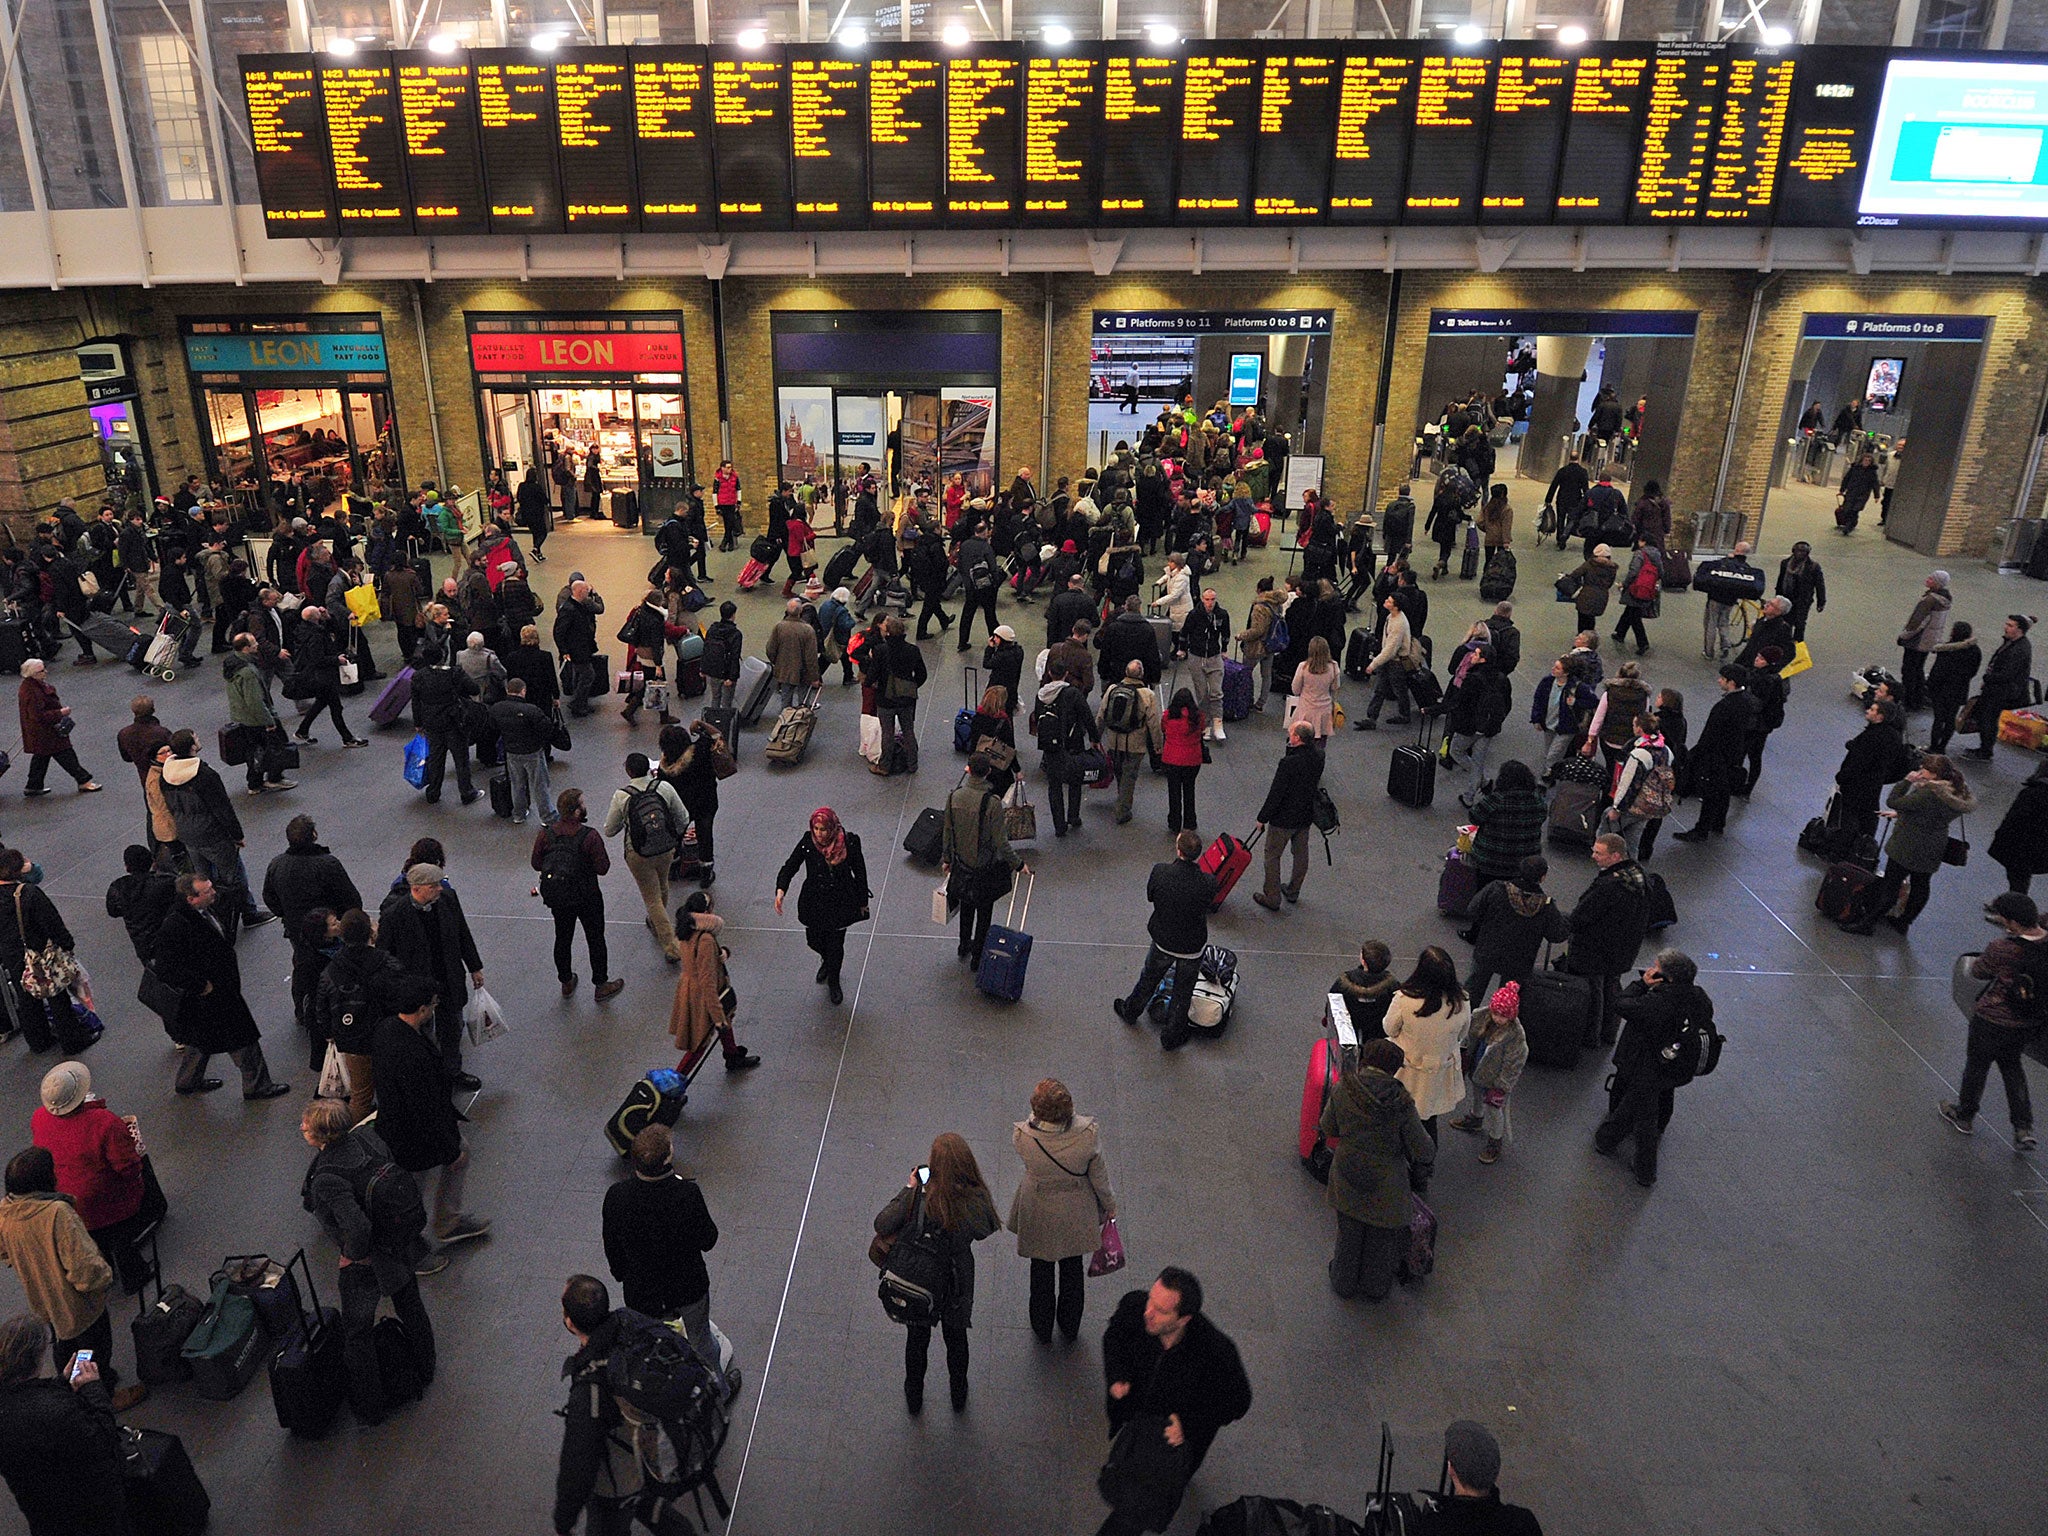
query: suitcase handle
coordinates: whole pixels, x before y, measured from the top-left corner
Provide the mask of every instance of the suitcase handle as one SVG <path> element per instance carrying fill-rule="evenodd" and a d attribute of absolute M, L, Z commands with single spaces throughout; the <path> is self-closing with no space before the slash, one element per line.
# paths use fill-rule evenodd
<path fill-rule="evenodd" d="M 321 1310 L 306 1251 L 302 1246 L 284 1266 L 287 1278 L 294 1267 L 298 1268 L 304 1276 L 306 1287 L 306 1298 L 310 1306 L 310 1317 L 302 1306 L 301 1315 L 308 1338 L 312 1338 L 321 1321 Z"/>
<path fill-rule="evenodd" d="M 1028 917 L 1028 910 L 1032 889 L 1035 884 L 1035 873 L 1028 873 L 1020 887 L 1013 887 L 1004 926 L 1019 932 L 1023 932 L 1023 923 Z M 1023 899 L 1023 912 L 1018 913 L 1018 898 L 1021 891 Z"/>
<path fill-rule="evenodd" d="M 139 1259 L 146 1243 L 148 1248 L 149 1267 L 138 1290 L 138 1318 L 146 1314 L 152 1302 L 147 1291 L 153 1281 L 155 1289 L 155 1302 L 162 1302 L 164 1289 L 158 1237 L 161 1221 L 151 1223 L 132 1240 L 131 1247 Z"/>
<path fill-rule="evenodd" d="M 963 684 L 963 707 L 972 710 L 977 707 L 981 691 L 979 682 L 980 669 L 973 665 L 967 665 L 962 668 Z"/>

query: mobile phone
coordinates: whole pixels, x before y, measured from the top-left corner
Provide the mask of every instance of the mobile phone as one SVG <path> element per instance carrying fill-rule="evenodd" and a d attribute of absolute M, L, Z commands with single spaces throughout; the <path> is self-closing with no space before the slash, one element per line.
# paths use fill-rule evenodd
<path fill-rule="evenodd" d="M 94 1358 L 94 1351 L 90 1349 L 80 1349 L 73 1355 L 68 1374 L 71 1379 L 76 1379 L 84 1366 L 90 1365 Z"/>

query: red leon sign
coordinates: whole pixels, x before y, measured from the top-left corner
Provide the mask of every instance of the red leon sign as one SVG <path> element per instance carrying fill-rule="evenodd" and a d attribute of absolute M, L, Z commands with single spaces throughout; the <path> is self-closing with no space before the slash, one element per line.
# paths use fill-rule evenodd
<path fill-rule="evenodd" d="M 473 364 L 478 371 L 493 372 L 638 374 L 654 372 L 677 373 L 683 369 L 683 341 L 679 332 L 592 333 L 474 333 L 470 338 Z"/>

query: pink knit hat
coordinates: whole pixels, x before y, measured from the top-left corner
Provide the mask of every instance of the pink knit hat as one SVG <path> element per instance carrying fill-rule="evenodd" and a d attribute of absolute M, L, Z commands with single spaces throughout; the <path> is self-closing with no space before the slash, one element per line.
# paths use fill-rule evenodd
<path fill-rule="evenodd" d="M 1488 1005 L 1490 1011 L 1495 1018 L 1513 1018 L 1518 1016 L 1520 993 L 1519 983 L 1507 982 L 1493 992 Z"/>

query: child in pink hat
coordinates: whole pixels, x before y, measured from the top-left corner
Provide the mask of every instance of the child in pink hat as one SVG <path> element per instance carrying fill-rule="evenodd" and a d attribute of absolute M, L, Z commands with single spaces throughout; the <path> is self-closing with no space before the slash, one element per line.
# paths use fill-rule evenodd
<path fill-rule="evenodd" d="M 1528 1060 L 1528 1047 L 1525 1032 L 1519 1020 L 1519 984 L 1507 981 L 1493 993 L 1488 1005 L 1474 1016 L 1472 1042 L 1474 1057 L 1460 1117 L 1452 1122 L 1453 1128 L 1471 1134 L 1484 1133 L 1486 1140 L 1479 1159 L 1484 1164 L 1496 1163 L 1511 1132 L 1509 1098 Z"/>

